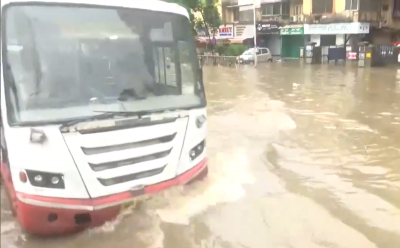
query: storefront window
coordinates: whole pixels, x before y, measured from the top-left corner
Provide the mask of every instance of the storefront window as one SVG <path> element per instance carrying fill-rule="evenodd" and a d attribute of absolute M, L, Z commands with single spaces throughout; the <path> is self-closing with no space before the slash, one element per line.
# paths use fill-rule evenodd
<path fill-rule="evenodd" d="M 373 0 L 364 0 L 359 2 L 359 11 L 373 11 L 379 8 L 379 1 Z"/>
<path fill-rule="evenodd" d="M 288 3 L 268 3 L 270 4 L 266 4 L 262 5 L 262 16 L 280 15 L 285 14 L 289 14 L 289 8 L 290 8 Z"/>
<path fill-rule="evenodd" d="M 262 15 L 265 16 L 269 15 L 273 15 L 273 4 L 266 4 L 262 6 Z"/>
<path fill-rule="evenodd" d="M 345 10 L 357 10 L 358 8 L 358 0 L 346 0 L 345 3 Z"/>
<path fill-rule="evenodd" d="M 233 11 L 233 20 L 234 22 L 239 21 L 239 8 L 234 8 Z"/>
<path fill-rule="evenodd" d="M 396 18 L 400 18 L 400 0 L 394 0 L 393 13 L 393 17 Z"/>
<path fill-rule="evenodd" d="M 282 3 L 282 15 L 289 15 L 290 13 L 290 7 L 289 3 Z"/>
<path fill-rule="evenodd" d="M 302 7 L 304 6 L 300 5 L 292 5 L 290 9 L 290 15 L 302 15 L 303 13 Z"/>
<path fill-rule="evenodd" d="M 253 21 L 254 17 L 254 14 L 252 9 L 248 9 L 250 10 L 239 11 L 239 21 Z"/>
<path fill-rule="evenodd" d="M 333 9 L 333 0 L 312 0 L 312 14 L 313 14 L 332 13 Z"/>

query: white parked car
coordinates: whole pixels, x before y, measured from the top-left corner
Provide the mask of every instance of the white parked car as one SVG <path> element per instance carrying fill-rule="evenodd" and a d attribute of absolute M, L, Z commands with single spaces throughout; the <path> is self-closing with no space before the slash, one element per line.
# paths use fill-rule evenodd
<path fill-rule="evenodd" d="M 258 62 L 272 62 L 272 56 L 270 50 L 267 48 L 261 47 L 257 47 L 256 50 L 257 58 Z M 246 50 L 243 54 L 237 57 L 237 62 L 243 64 L 250 63 L 254 63 L 254 48 L 249 48 L 251 49 Z"/>

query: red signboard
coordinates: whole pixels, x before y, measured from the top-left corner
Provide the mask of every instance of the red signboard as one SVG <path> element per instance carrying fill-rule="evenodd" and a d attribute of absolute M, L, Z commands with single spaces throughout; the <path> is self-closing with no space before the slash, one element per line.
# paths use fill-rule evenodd
<path fill-rule="evenodd" d="M 221 27 L 223 28 L 219 28 L 219 32 L 222 33 L 232 33 L 232 27 Z"/>
<path fill-rule="evenodd" d="M 347 55 L 347 59 L 352 60 L 358 59 L 357 58 L 357 53 L 353 52 L 349 52 Z"/>
<path fill-rule="evenodd" d="M 221 37 L 233 37 L 233 27 L 220 27 L 218 31 L 218 36 Z"/>

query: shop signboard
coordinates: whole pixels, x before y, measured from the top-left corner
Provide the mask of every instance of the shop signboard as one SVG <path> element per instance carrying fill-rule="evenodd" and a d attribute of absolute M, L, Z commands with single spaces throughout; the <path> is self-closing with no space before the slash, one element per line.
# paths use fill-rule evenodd
<path fill-rule="evenodd" d="M 278 22 L 272 21 L 274 22 L 257 22 L 256 25 L 257 34 L 279 34 L 280 32 L 280 26 L 281 26 L 279 22 Z"/>
<path fill-rule="evenodd" d="M 320 24 L 304 24 L 304 34 L 326 35 L 341 34 L 367 34 L 369 33 L 370 25 L 369 23 L 351 22 L 353 23 L 342 23 Z"/>
<path fill-rule="evenodd" d="M 282 27 L 280 30 L 280 34 L 283 35 L 303 35 L 304 33 L 304 28 L 302 27 Z"/>
<path fill-rule="evenodd" d="M 249 38 L 253 38 L 254 36 L 254 26 L 252 25 L 235 25 L 234 30 L 235 28 L 235 37 L 240 38 L 246 39 Z"/>
<path fill-rule="evenodd" d="M 234 36 L 234 28 L 232 24 L 228 25 L 222 25 L 215 31 L 213 36 L 213 32 L 211 29 L 209 32 L 211 38 L 215 36 L 216 39 L 224 39 L 233 38 Z M 207 31 L 203 28 L 199 28 L 197 31 L 197 36 L 200 37 L 208 38 L 206 32 Z"/>
<path fill-rule="evenodd" d="M 235 35 L 233 35 L 234 30 L 233 25 L 223 25 L 219 27 L 218 32 L 216 36 L 218 37 L 216 38 L 231 38 Z"/>

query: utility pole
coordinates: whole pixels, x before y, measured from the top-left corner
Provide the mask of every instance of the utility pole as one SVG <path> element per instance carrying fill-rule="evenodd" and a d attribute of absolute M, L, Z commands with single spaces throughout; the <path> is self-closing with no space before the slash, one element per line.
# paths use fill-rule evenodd
<path fill-rule="evenodd" d="M 254 31 L 254 50 L 253 48 L 254 56 L 254 66 L 257 67 L 258 62 L 256 50 L 257 46 L 257 34 L 256 17 L 256 1 L 258 0 L 253 0 L 253 11 Z"/>

